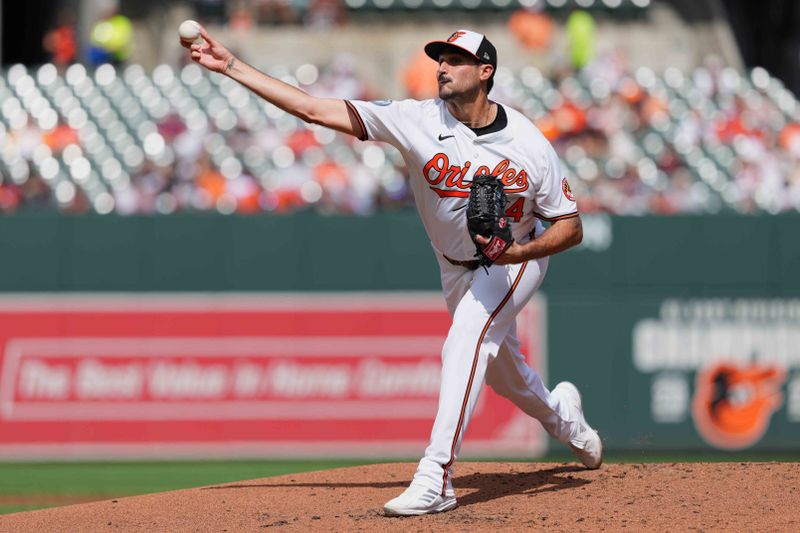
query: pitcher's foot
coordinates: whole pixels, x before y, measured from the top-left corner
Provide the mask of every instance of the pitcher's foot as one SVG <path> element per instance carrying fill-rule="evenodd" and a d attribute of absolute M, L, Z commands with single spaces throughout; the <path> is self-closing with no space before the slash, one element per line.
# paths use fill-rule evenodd
<path fill-rule="evenodd" d="M 603 457 L 603 447 L 602 442 L 598 434 L 586 421 L 583 413 L 581 396 L 577 388 L 574 384 L 565 381 L 556 385 L 553 392 L 568 400 L 574 406 L 579 418 L 580 429 L 574 438 L 570 440 L 568 444 L 577 457 L 584 466 L 590 469 L 598 469 L 602 463 Z"/>
<path fill-rule="evenodd" d="M 454 494 L 449 494 L 443 497 L 440 492 L 420 485 L 416 485 L 412 484 L 399 496 L 387 502 L 384 506 L 384 511 L 386 516 L 407 516 L 420 515 L 447 511 L 456 507 L 457 502 Z"/>

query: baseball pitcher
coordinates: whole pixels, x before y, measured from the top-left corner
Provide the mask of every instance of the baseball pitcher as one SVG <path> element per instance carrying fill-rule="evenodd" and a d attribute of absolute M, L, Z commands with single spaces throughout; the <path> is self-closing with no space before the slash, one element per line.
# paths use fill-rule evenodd
<path fill-rule="evenodd" d="M 424 52 L 437 62 L 438 100 L 348 101 L 312 97 L 303 91 L 266 75 L 236 57 L 201 27 L 202 42 L 181 41 L 193 60 L 209 70 L 227 75 L 274 105 L 309 123 L 319 124 L 359 138 L 390 143 L 400 151 L 408 167 L 416 204 L 440 266 L 442 288 L 453 321 L 442 350 L 442 369 L 438 408 L 429 444 L 408 489 L 384 505 L 386 515 L 416 515 L 450 510 L 457 505 L 452 479 L 460 446 L 484 382 L 539 422 L 552 437 L 570 446 L 584 466 L 597 469 L 602 461 L 602 441 L 585 420 L 579 392 L 573 384 L 564 381 L 549 391 L 538 374 L 526 364 L 516 332 L 516 317 L 543 281 L 548 265 L 548 257 L 582 242 L 582 226 L 575 201 L 554 149 L 535 126 L 520 113 L 488 99 L 497 65 L 497 50 L 483 34 L 460 29 L 445 39 L 428 43 Z"/>

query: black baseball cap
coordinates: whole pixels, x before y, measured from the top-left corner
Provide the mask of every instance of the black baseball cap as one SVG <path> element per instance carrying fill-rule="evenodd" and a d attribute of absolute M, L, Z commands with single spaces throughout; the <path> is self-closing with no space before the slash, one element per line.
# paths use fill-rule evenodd
<path fill-rule="evenodd" d="M 447 48 L 455 48 L 466 52 L 473 57 L 480 63 L 492 65 L 493 69 L 492 76 L 488 82 L 488 90 L 490 91 L 493 85 L 493 78 L 497 68 L 497 52 L 495 46 L 487 39 L 485 35 L 465 29 L 459 29 L 451 34 L 445 41 L 439 40 L 430 42 L 424 46 L 424 50 L 427 55 L 435 61 L 438 61 L 441 53 Z"/>

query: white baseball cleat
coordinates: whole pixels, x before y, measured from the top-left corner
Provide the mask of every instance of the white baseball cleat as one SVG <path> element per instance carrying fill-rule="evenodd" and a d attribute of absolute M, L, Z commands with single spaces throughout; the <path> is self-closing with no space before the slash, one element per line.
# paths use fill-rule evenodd
<path fill-rule="evenodd" d="M 443 497 L 439 491 L 418 485 L 411 484 L 401 495 L 387 502 L 384 506 L 384 511 L 386 516 L 412 516 L 447 511 L 456 507 L 457 502 L 454 494 L 448 494 Z"/>
<path fill-rule="evenodd" d="M 584 416 L 582 406 L 582 401 L 580 393 L 575 385 L 567 381 L 557 384 L 553 391 L 559 390 L 559 394 L 566 398 L 573 403 L 579 416 L 579 422 L 580 428 L 576 436 L 571 439 L 568 444 L 582 464 L 589 469 L 598 469 L 602 463 L 603 457 L 603 447 L 602 442 L 596 430 L 589 426 Z"/>

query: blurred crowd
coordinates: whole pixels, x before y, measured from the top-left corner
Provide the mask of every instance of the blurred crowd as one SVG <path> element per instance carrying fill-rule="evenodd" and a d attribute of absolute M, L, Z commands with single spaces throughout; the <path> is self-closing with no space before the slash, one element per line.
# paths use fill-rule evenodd
<path fill-rule="evenodd" d="M 69 213 L 89 212 L 131 214 L 172 213 L 178 211 L 217 211 L 223 213 L 285 212 L 311 208 L 320 212 L 369 214 L 381 209 L 404 208 L 410 204 L 405 173 L 399 154 L 375 143 L 364 143 L 321 127 L 312 127 L 258 99 L 222 75 L 210 76 L 194 64 L 177 71 L 163 64 L 150 75 L 135 65 L 120 70 L 106 64 L 92 74 L 79 64 L 69 67 L 62 78 L 51 64 L 31 71 L 18 64 L 0 79 L 0 97 L 4 102 L 0 115 L 0 212 L 11 212 L 32 208 L 56 208 Z M 363 83 L 354 75 L 354 59 L 344 55 L 320 72 L 314 65 L 304 65 L 292 72 L 282 67 L 270 73 L 321 97 L 356 99 L 369 97 Z"/>
<path fill-rule="evenodd" d="M 228 25 L 233 30 L 246 31 L 255 26 L 299 25 L 317 29 L 331 28 L 341 26 L 347 22 L 347 12 L 343 0 L 192 0 L 192 8 L 202 20 Z"/>
<path fill-rule="evenodd" d="M 690 74 L 671 68 L 658 74 L 647 68 L 630 69 L 620 55 L 610 55 L 593 62 L 577 74 L 554 79 L 552 87 L 533 72 L 533 85 L 546 96 L 529 110 L 562 157 L 568 173 L 572 174 L 583 212 L 602 211 L 621 214 L 714 212 L 729 209 L 741 213 L 795 211 L 800 208 L 800 107 L 791 93 L 761 68 L 744 77 L 712 56 Z"/>
<path fill-rule="evenodd" d="M 228 79 L 189 64 L 177 69 L 162 64 L 149 74 L 137 65 L 124 65 L 130 51 L 131 21 L 110 9 L 93 26 L 87 68 L 75 62 L 77 51 L 69 10 L 62 13 L 43 43 L 53 62 L 40 67 L 13 66 L 0 77 L 0 212 L 47 208 L 74 213 L 165 214 L 181 211 L 208 211 L 248 213 L 311 210 L 327 213 L 369 214 L 381 210 L 408 208 L 412 203 L 406 167 L 395 148 L 354 139 L 301 121 L 266 103 Z M 549 74 L 529 66 L 516 73 L 500 66 L 490 97 L 527 115 L 555 146 L 582 211 L 632 215 L 718 212 L 724 210 L 748 213 L 800 211 L 800 106 L 793 94 L 761 68 L 741 74 L 712 56 L 691 72 L 632 68 L 621 52 L 596 54 L 593 19 L 586 12 L 574 11 L 565 23 L 570 58 Z M 267 73 L 321 97 L 348 99 L 378 98 L 357 74 L 354 57 L 344 54 L 326 66 L 275 67 Z M 555 29 L 554 21 L 541 11 L 520 9 L 510 17 L 507 26 L 522 47 L 538 53 L 551 50 Z M 226 3 L 226 22 L 245 31 L 253 24 L 271 23 L 264 13 L 291 21 L 293 14 L 268 1 Z M 402 74 L 408 96 L 419 98 L 436 96 L 435 64 L 421 53 L 410 58 Z M 342 23 L 337 1 L 317 0 L 306 10 L 307 24 L 322 26 Z M 204 9 L 214 10 L 219 3 L 208 0 Z"/>
<path fill-rule="evenodd" d="M 93 73 L 76 64 L 63 77 L 43 67 L 34 72 L 17 65 L 0 80 L 3 102 L 0 118 L 0 211 L 48 207 L 70 212 L 138 214 L 215 210 L 224 213 L 284 212 L 307 209 L 328 213 L 369 214 L 379 210 L 406 208 L 411 202 L 407 171 L 393 147 L 357 140 L 303 122 L 263 102 L 223 76 L 209 75 L 193 64 L 176 71 L 164 64 L 149 75 L 136 65 L 121 69 L 105 66 Z M 712 58 L 689 74 L 672 69 L 662 73 L 628 67 L 623 56 L 611 55 L 594 60 L 578 72 L 549 78 L 531 66 L 518 73 L 500 68 L 491 97 L 528 115 L 555 145 L 583 211 L 636 215 L 736 211 L 746 213 L 800 211 L 800 127 L 797 101 L 761 68 L 743 76 Z M 319 96 L 352 99 L 372 98 L 366 85 L 356 76 L 353 57 L 343 56 L 325 68 L 305 64 L 294 71 L 279 69 L 270 73 Z"/>

